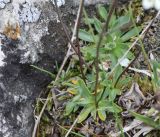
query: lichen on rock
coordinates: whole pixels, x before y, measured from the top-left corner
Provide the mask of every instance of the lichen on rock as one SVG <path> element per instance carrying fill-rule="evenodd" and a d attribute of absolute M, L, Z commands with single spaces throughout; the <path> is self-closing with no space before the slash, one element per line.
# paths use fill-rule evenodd
<path fill-rule="evenodd" d="M 37 22 L 40 16 L 41 12 L 41 10 L 37 8 L 35 4 L 34 3 L 30 3 L 26 2 L 27 3 L 20 4 L 19 6 L 18 15 L 19 13 L 19 18 L 20 22 L 29 22 L 27 23 Z"/>
<path fill-rule="evenodd" d="M 4 58 L 5 60 L 5 55 L 3 51 L 1 49 L 2 43 L 1 39 L 5 37 L 4 35 L 0 34 L 0 67 L 4 66 L 5 65 Z"/>
<path fill-rule="evenodd" d="M 0 9 L 1 9 L 5 8 L 6 4 L 10 2 L 10 0 L 0 0 Z"/>

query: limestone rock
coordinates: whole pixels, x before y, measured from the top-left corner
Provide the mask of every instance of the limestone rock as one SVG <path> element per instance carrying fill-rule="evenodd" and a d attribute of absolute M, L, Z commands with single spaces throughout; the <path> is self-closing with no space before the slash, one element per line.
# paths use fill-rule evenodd
<path fill-rule="evenodd" d="M 65 54 L 67 42 L 61 29 L 61 25 L 57 21 L 57 15 L 54 10 L 53 4 L 48 1 L 44 2 L 36 2 L 31 0 L 29 1 L 13 0 L 12 3 L 5 4 L 5 8 L 0 10 L 1 19 L 0 22 L 0 137 L 31 137 L 32 132 L 34 123 L 33 112 L 33 103 L 38 96 L 41 91 L 46 87 L 51 80 L 49 76 L 38 71 L 29 66 L 32 64 L 52 72 L 55 71 L 55 62 L 61 63 Z"/>

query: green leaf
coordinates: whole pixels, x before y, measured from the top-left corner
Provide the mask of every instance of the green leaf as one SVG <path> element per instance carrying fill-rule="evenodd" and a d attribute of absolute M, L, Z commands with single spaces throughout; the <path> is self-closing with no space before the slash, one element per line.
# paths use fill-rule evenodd
<path fill-rule="evenodd" d="M 115 72 L 113 76 L 113 83 L 115 83 L 122 72 L 123 71 L 122 66 L 119 65 L 115 70 Z"/>
<path fill-rule="evenodd" d="M 153 79 L 152 77 L 154 83 L 157 89 L 160 85 L 160 79 L 158 73 L 158 71 L 156 70 L 160 69 L 160 63 L 156 61 L 153 61 L 151 62 L 153 66 L 153 77 L 152 75 Z"/>
<path fill-rule="evenodd" d="M 78 118 L 78 123 L 80 123 L 84 121 L 88 116 L 91 112 L 93 108 L 91 107 L 87 107 L 83 108 L 83 109 L 79 115 Z"/>
<path fill-rule="evenodd" d="M 123 79 L 119 81 L 116 87 L 122 89 L 122 88 L 127 86 L 129 83 L 130 85 L 130 83 L 133 78 L 129 76 L 125 76 L 127 77 L 121 78 Z"/>
<path fill-rule="evenodd" d="M 91 116 L 92 116 L 95 121 L 97 117 L 97 115 L 96 117 L 97 113 L 96 108 L 91 111 Z"/>
<path fill-rule="evenodd" d="M 65 113 L 66 111 L 65 115 L 69 115 L 73 110 L 76 104 L 73 102 L 68 102 L 66 106 L 66 108 Z"/>
<path fill-rule="evenodd" d="M 111 41 L 111 42 L 106 43 L 105 46 L 105 50 L 111 50 L 116 47 L 116 43 L 115 43 Z"/>
<path fill-rule="evenodd" d="M 86 25 L 89 24 L 94 24 L 94 19 L 92 18 L 85 18 L 84 21 Z"/>
<path fill-rule="evenodd" d="M 98 12 L 100 16 L 103 20 L 107 20 L 106 19 L 108 15 L 107 10 L 105 9 L 106 8 L 101 5 L 98 5 Z"/>
<path fill-rule="evenodd" d="M 100 33 L 102 30 L 102 23 L 99 21 L 101 20 L 99 20 L 95 17 L 93 18 L 84 19 L 85 23 L 86 24 L 91 23 L 89 24 L 93 24 L 96 30 L 96 31 Z"/>
<path fill-rule="evenodd" d="M 107 88 L 104 88 L 106 89 L 102 92 L 104 92 L 101 97 L 102 99 L 106 99 L 109 95 L 109 92 Z"/>
<path fill-rule="evenodd" d="M 110 56 L 111 62 L 111 69 L 114 68 L 114 67 L 117 63 L 117 59 L 115 55 L 113 54 L 108 55 Z"/>
<path fill-rule="evenodd" d="M 127 16 L 122 16 L 117 19 L 117 23 L 119 23 L 116 25 L 120 26 L 125 25 L 125 24 L 130 22 L 131 18 L 130 20 L 130 16 L 126 15 Z"/>
<path fill-rule="evenodd" d="M 72 102 L 75 102 L 80 100 L 81 96 L 82 95 L 78 94 L 74 97 L 73 96 Z"/>
<path fill-rule="evenodd" d="M 114 28 L 114 26 L 116 23 L 116 17 L 113 13 L 112 15 L 109 23 L 109 27 L 112 28 Z"/>
<path fill-rule="evenodd" d="M 100 21 L 95 17 L 94 18 L 94 26 L 97 32 L 101 33 L 102 31 L 102 25 Z"/>
<path fill-rule="evenodd" d="M 78 88 L 79 91 L 82 97 L 87 98 L 89 98 L 91 95 L 89 90 L 88 87 L 87 87 L 82 79 L 81 78 L 78 82 L 79 87 Z"/>
<path fill-rule="evenodd" d="M 131 114 L 132 115 L 137 119 L 143 122 L 148 125 L 153 127 L 157 129 L 160 129 L 160 124 L 157 122 L 156 122 L 152 119 L 146 116 L 138 114 L 132 111 L 129 111 Z"/>
<path fill-rule="evenodd" d="M 49 99 L 48 103 L 46 108 L 48 108 L 46 109 L 50 111 L 53 107 L 53 101 Z"/>
<path fill-rule="evenodd" d="M 112 103 L 111 107 L 112 105 L 112 109 L 110 109 L 108 108 L 109 111 L 115 113 L 120 113 L 122 110 L 122 108 L 116 104 L 112 102 L 111 105 Z"/>
<path fill-rule="evenodd" d="M 84 41 L 89 42 L 94 42 L 94 36 L 91 36 L 93 35 L 88 32 L 84 30 L 80 29 L 79 32 L 79 38 Z"/>
<path fill-rule="evenodd" d="M 87 46 L 82 48 L 82 51 L 85 57 L 85 60 L 90 61 L 88 60 L 93 60 L 96 56 L 96 46 L 95 48 L 92 44 L 91 46 Z"/>
<path fill-rule="evenodd" d="M 121 28 L 126 26 L 130 21 L 131 20 L 129 16 L 122 16 L 117 19 L 114 27 L 113 30 L 110 31 L 113 31 L 114 29 L 114 31 L 118 29 L 119 30 Z M 128 25 L 128 27 L 129 27 L 129 26 Z"/>
<path fill-rule="evenodd" d="M 64 81 L 62 84 L 65 86 L 67 86 L 71 88 L 76 88 L 77 85 Z"/>
<path fill-rule="evenodd" d="M 116 88 L 112 89 L 109 91 L 109 101 L 114 101 L 117 95 L 119 95 L 120 91 L 120 89 L 114 89 Z"/>
<path fill-rule="evenodd" d="M 135 28 L 134 28 L 129 31 L 121 37 L 122 41 L 124 42 L 129 40 L 130 38 L 131 40 L 131 37 L 137 36 L 141 30 L 141 28 L 139 27 Z"/>
<path fill-rule="evenodd" d="M 114 103 L 112 102 L 107 101 L 109 100 L 101 100 L 100 102 L 99 100 L 98 107 L 99 105 L 99 110 L 103 110 L 108 111 L 114 113 L 118 113 L 122 111 L 121 107 L 120 107 Z"/>
<path fill-rule="evenodd" d="M 79 107 L 80 106 L 76 105 L 73 110 L 74 114 L 79 108 Z"/>
<path fill-rule="evenodd" d="M 104 121 L 106 120 L 106 111 L 102 110 L 98 110 L 98 115 L 101 120 Z"/>
<path fill-rule="evenodd" d="M 76 103 L 82 106 L 88 105 L 92 104 L 90 105 L 94 105 L 95 100 L 93 99 L 95 99 L 93 95 L 89 95 L 91 96 L 86 98 L 82 98 Z"/>

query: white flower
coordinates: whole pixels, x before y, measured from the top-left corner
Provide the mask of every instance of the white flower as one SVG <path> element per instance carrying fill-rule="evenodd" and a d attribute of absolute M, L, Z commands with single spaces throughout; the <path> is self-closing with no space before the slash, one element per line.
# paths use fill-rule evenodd
<path fill-rule="evenodd" d="M 156 10 L 160 10 L 160 0 L 155 0 L 155 8 Z"/>
<path fill-rule="evenodd" d="M 123 60 L 118 60 L 120 61 L 120 65 L 124 67 L 127 67 L 128 66 L 130 62 L 128 58 L 124 58 Z"/>
<path fill-rule="evenodd" d="M 147 10 L 154 7 L 154 4 L 155 0 L 143 0 L 142 2 L 143 8 Z"/>
<path fill-rule="evenodd" d="M 142 4 L 144 9 L 149 10 L 147 9 L 155 8 L 156 10 L 160 10 L 160 0 L 142 0 Z"/>

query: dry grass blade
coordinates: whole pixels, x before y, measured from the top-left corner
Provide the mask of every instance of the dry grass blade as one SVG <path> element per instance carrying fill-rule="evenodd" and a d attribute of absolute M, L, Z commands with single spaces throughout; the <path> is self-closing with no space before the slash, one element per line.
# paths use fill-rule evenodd
<path fill-rule="evenodd" d="M 68 137 L 73 128 L 77 122 L 78 120 L 78 116 L 72 125 L 71 128 L 70 128 L 65 136 L 66 137 Z"/>
<path fill-rule="evenodd" d="M 37 128 L 39 124 L 43 113 L 48 103 L 49 99 L 47 99 L 44 104 L 40 113 L 38 117 L 37 115 L 36 118 L 35 123 L 32 135 L 32 137 L 36 137 L 36 134 Z"/>
<path fill-rule="evenodd" d="M 79 43 L 78 44 L 79 51 L 75 46 L 75 44 L 73 44 L 72 40 L 71 42 L 70 36 L 67 30 L 66 26 L 63 22 L 60 11 L 57 5 L 57 0 L 54 0 L 56 11 L 61 24 L 67 39 L 68 39 L 69 42 L 74 51 L 77 55 L 79 59 L 80 66 L 80 70 L 82 75 L 83 80 L 85 81 L 85 76 L 83 72 L 83 69 L 82 65 L 84 62 L 84 61 L 82 57 L 80 52 Z M 80 10 L 79 15 L 77 19 L 77 23 L 76 34 L 75 34 L 77 37 L 78 31 L 79 26 L 80 22 L 79 24 L 81 17 L 83 7 L 84 1 L 85 0 L 81 0 L 80 6 L 78 7 L 80 7 L 79 10 L 79 12 Z M 78 38 L 75 39 L 77 40 Z"/>
<path fill-rule="evenodd" d="M 70 41 L 68 44 L 68 50 L 66 55 L 59 70 L 55 80 L 56 82 L 58 80 L 61 73 L 69 57 L 75 53 L 72 51 L 72 47 Z M 79 19 L 81 15 L 81 6 L 80 4 L 78 11 L 77 17 L 74 28 L 71 40 L 72 44 L 73 42 L 76 38 L 77 33 L 79 24 Z"/>

